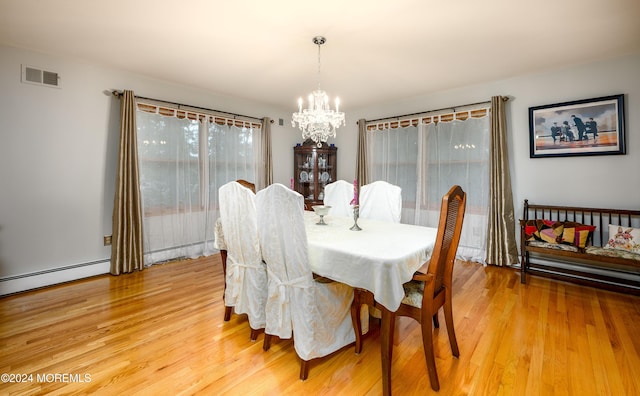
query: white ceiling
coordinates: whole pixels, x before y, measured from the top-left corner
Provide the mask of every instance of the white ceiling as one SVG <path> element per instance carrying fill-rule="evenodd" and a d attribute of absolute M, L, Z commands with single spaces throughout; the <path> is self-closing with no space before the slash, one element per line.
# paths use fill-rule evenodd
<path fill-rule="evenodd" d="M 295 108 L 298 96 L 307 96 L 318 84 L 318 51 L 311 38 L 320 34 L 328 40 L 321 50 L 321 85 L 331 97 L 339 95 L 344 110 L 487 81 L 567 66 L 640 51 L 640 0 L 454 0 L 444 1 L 414 0 L 326 0 L 314 2 L 302 0 L 20 0 L 0 0 L 0 43 L 128 70 L 161 79 L 286 108 Z"/>

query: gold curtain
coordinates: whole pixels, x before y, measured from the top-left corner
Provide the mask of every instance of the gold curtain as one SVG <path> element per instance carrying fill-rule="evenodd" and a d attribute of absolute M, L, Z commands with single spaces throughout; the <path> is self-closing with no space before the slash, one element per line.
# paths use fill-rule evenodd
<path fill-rule="evenodd" d="M 491 102 L 491 130 L 489 203 L 487 241 L 487 264 L 502 266 L 518 263 L 518 257 L 515 233 L 515 223 L 513 201 L 507 149 L 507 131 L 505 111 L 505 102 L 509 99 L 498 96 L 493 96 Z"/>
<path fill-rule="evenodd" d="M 268 117 L 264 117 L 262 123 L 262 137 L 261 142 L 262 146 L 260 149 L 262 153 L 262 160 L 264 167 L 262 171 L 262 175 L 258 176 L 258 180 L 263 180 L 263 183 L 258 183 L 257 190 L 264 188 L 274 183 L 273 182 L 272 148 L 271 127 L 271 119 Z"/>
<path fill-rule="evenodd" d="M 136 101 L 133 91 L 126 90 L 120 95 L 121 109 L 120 137 L 116 183 L 116 190 L 114 202 L 112 232 L 111 274 L 118 275 L 144 269 L 143 256 L 142 219 L 141 199 L 139 185 L 136 121 Z"/>
<path fill-rule="evenodd" d="M 366 120 L 361 118 L 358 122 L 358 138 L 357 147 L 356 170 L 356 178 L 360 187 L 368 183 L 367 161 L 366 154 L 367 150 L 366 145 Z"/>

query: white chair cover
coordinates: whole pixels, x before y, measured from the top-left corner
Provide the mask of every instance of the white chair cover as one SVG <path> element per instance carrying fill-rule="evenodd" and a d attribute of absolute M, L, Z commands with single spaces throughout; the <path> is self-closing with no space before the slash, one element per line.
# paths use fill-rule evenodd
<path fill-rule="evenodd" d="M 360 190 L 359 209 L 359 216 L 363 218 L 400 223 L 401 217 L 402 201 L 401 188 L 384 181 L 378 181 L 362 186 Z"/>
<path fill-rule="evenodd" d="M 287 339 L 293 335 L 295 349 L 299 357 L 304 360 L 325 356 L 355 341 L 355 334 L 350 315 L 350 309 L 353 298 L 353 288 L 341 283 L 319 283 L 314 281 L 308 260 L 308 250 L 306 232 L 303 218 L 304 204 L 303 196 L 281 184 L 273 184 L 258 192 L 256 196 L 260 245 L 268 272 L 268 297 L 266 309 L 267 320 L 265 333 Z"/>
<path fill-rule="evenodd" d="M 339 180 L 329 184 L 324 187 L 324 200 L 323 198 L 324 205 L 332 206 L 328 214 L 340 216 L 353 216 L 353 210 L 351 204 L 354 194 L 354 185 L 344 180 Z"/>
<path fill-rule="evenodd" d="M 262 260 L 258 236 L 255 195 L 251 190 L 234 181 L 219 187 L 220 221 L 227 251 L 225 306 L 234 306 L 234 311 L 238 314 L 247 313 L 251 329 L 260 329 L 266 326 L 265 309 L 267 294 L 267 277 L 266 266 Z"/>

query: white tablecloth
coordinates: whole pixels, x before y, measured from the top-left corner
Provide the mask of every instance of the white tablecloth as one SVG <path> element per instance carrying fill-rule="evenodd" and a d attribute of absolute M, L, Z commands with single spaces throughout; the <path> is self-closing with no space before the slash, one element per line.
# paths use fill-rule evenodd
<path fill-rule="evenodd" d="M 417 269 L 431 257 L 438 229 L 419 226 L 362 219 L 357 220 L 362 231 L 351 231 L 350 227 L 354 224 L 353 218 L 334 216 L 329 215 L 324 217 L 325 225 L 315 225 L 320 218 L 313 212 L 305 212 L 305 221 L 308 243 L 310 264 L 314 273 L 341 282 L 373 292 L 375 300 L 391 311 L 397 310 L 404 296 L 403 284 L 409 281 Z"/>
<path fill-rule="evenodd" d="M 397 311 L 404 296 L 403 284 L 409 281 L 417 269 L 430 258 L 434 246 L 437 232 L 435 228 L 363 219 L 357 220 L 362 231 L 351 231 L 350 227 L 354 224 L 353 218 L 328 215 L 324 217 L 326 225 L 316 225 L 320 218 L 313 212 L 305 211 L 305 228 L 307 233 L 310 265 L 314 273 L 346 284 L 373 292 L 375 300 L 391 311 Z M 220 226 L 216 223 L 215 236 L 215 247 L 222 250 L 226 248 Z"/>

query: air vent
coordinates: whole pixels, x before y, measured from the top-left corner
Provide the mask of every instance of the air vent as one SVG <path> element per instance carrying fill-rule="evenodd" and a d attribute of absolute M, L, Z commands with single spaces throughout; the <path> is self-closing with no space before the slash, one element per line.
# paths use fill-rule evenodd
<path fill-rule="evenodd" d="M 52 87 L 56 88 L 60 88 L 60 78 L 57 72 L 47 71 L 34 67 L 30 66 L 22 65 L 22 82 L 32 84 Z"/>

